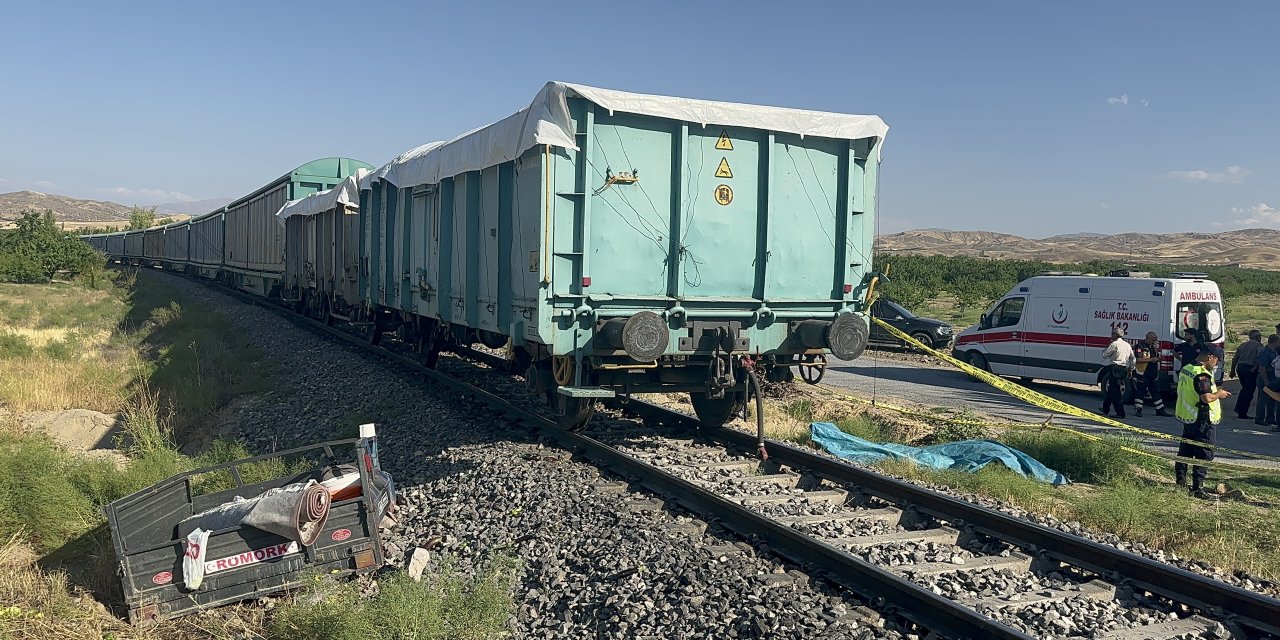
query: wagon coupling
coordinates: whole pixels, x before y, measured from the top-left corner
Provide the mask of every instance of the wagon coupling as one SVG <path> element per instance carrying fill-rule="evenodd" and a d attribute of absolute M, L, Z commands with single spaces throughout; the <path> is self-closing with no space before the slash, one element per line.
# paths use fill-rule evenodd
<path fill-rule="evenodd" d="M 630 357 L 638 362 L 653 362 L 666 351 L 669 341 L 669 334 L 666 322 L 657 314 L 651 311 L 641 311 L 625 318 L 615 318 L 605 321 L 598 330 L 598 337 L 611 348 L 624 350 Z"/>
<path fill-rule="evenodd" d="M 866 349 L 869 332 L 865 321 L 855 314 L 847 313 L 839 316 L 833 321 L 818 320 L 814 319 L 799 321 L 793 325 L 793 333 L 805 348 L 814 349 L 828 348 L 837 358 L 845 360 L 856 359 Z"/>

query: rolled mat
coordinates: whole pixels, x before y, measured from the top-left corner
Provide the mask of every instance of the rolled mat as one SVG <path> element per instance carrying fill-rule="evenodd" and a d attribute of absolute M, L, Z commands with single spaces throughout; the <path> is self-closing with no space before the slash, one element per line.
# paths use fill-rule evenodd
<path fill-rule="evenodd" d="M 304 484 L 295 484 L 268 491 L 257 498 L 241 523 L 297 541 L 306 547 L 312 545 L 321 533 L 329 514 L 331 499 L 329 492 L 317 482 L 312 480 Z"/>

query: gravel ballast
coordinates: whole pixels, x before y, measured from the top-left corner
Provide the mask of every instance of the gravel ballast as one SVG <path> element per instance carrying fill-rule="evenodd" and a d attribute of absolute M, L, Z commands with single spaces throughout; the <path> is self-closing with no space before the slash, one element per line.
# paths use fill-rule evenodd
<path fill-rule="evenodd" d="M 377 422 L 384 467 L 396 477 L 401 500 L 398 524 L 384 532 L 389 564 L 403 568 L 417 547 L 430 548 L 431 563 L 450 562 L 462 568 L 481 566 L 494 552 L 512 555 L 522 560 L 510 626 L 515 638 L 678 638 L 782 636 L 801 638 L 902 638 L 904 634 L 857 616 L 858 604 L 840 591 L 715 528 L 706 531 L 682 511 L 653 507 L 653 496 L 611 490 L 619 479 L 601 476 L 599 471 L 447 388 L 422 382 L 415 373 L 292 324 L 272 311 L 252 306 L 191 280 L 155 275 L 228 318 L 246 343 L 266 353 L 274 363 L 274 391 L 240 399 L 219 417 L 226 435 L 240 440 L 259 453 L 352 433 L 359 422 Z"/>

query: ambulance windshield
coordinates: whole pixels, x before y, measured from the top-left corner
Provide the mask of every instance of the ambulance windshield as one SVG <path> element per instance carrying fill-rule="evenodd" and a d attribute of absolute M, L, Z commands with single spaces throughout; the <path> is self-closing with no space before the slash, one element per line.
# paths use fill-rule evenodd
<path fill-rule="evenodd" d="M 1179 337 L 1187 329 L 1194 329 L 1203 340 L 1211 342 L 1222 339 L 1224 326 L 1221 305 L 1216 302 L 1184 302 L 1177 305 L 1177 313 L 1178 333 Z"/>

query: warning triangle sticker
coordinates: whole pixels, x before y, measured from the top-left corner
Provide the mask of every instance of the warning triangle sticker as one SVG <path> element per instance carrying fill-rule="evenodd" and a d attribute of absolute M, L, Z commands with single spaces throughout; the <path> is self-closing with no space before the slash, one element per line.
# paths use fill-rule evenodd
<path fill-rule="evenodd" d="M 727 160 L 727 158 L 722 157 L 722 158 L 714 175 L 719 178 L 732 178 L 733 176 L 731 169 Z"/>
<path fill-rule="evenodd" d="M 733 146 L 726 129 L 722 129 L 722 132 L 719 137 L 715 146 L 716 150 L 733 150 Z"/>

